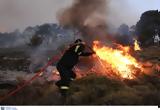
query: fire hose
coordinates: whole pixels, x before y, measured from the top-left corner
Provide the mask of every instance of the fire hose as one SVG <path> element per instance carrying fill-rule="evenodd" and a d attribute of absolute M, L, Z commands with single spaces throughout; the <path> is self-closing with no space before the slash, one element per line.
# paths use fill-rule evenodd
<path fill-rule="evenodd" d="M 0 98 L 0 102 L 1 102 L 10 97 L 14 95 L 28 85 L 34 80 L 39 77 L 42 73 L 43 72 L 44 72 L 46 68 L 59 58 L 59 55 L 55 56 L 52 57 L 52 58 L 45 66 L 41 68 L 39 72 L 38 72 L 30 79 L 26 81 L 25 82 L 23 85 L 19 86 L 16 86 L 18 87 L 14 90 L 10 92 L 6 95 L 5 96 Z"/>

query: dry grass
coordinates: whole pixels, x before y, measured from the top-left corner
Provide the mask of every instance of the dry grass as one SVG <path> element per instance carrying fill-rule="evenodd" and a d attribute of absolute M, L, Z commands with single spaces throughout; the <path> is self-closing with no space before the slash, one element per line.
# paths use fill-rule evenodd
<path fill-rule="evenodd" d="M 77 80 L 73 82 L 72 81 L 71 87 L 68 93 L 68 95 L 64 103 L 64 100 L 60 95 L 59 91 L 58 93 L 58 88 L 52 83 L 48 83 L 40 84 L 36 82 L 28 86 L 14 96 L 11 97 L 1 103 L 2 104 L 7 105 L 5 104 L 14 105 L 64 105 L 62 104 L 69 105 L 158 105 L 160 101 L 160 79 L 153 75 L 154 76 L 142 76 L 135 80 L 127 80 L 123 81 L 123 82 L 107 78 L 102 76 L 91 75 Z M 0 92 L 1 96 L 8 92 L 4 90 Z"/>

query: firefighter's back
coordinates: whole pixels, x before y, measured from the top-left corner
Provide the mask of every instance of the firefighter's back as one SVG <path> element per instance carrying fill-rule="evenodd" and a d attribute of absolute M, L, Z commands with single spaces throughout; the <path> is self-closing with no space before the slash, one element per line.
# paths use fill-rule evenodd
<path fill-rule="evenodd" d="M 77 45 L 74 45 L 72 46 L 67 50 L 66 51 L 58 63 L 60 65 L 64 66 L 68 68 L 74 68 L 72 67 L 78 63 L 78 59 L 79 57 L 77 53 L 75 53 L 75 50 Z"/>

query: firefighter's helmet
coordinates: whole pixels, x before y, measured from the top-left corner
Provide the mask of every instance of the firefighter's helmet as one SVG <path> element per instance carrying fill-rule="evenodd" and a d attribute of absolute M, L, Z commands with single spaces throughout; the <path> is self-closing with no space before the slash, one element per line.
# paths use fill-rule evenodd
<path fill-rule="evenodd" d="M 81 39 L 77 39 L 74 43 L 81 43 L 83 41 Z"/>

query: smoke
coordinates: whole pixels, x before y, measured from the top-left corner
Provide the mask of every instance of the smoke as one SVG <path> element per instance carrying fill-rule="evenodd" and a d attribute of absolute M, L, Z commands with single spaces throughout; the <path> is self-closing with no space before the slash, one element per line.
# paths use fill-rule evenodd
<path fill-rule="evenodd" d="M 76 30 L 69 28 L 65 28 L 60 26 L 56 24 L 46 24 L 42 25 L 33 27 L 27 27 L 22 33 L 18 31 L 17 31 L 10 33 L 6 33 L 0 34 L 0 48 L 12 48 L 16 50 L 16 51 L 20 51 L 24 52 L 31 62 L 30 63 L 29 70 L 32 72 L 34 72 L 44 66 L 52 56 L 56 55 L 61 56 L 63 49 L 65 48 L 78 37 L 78 38 L 82 37 L 77 35 L 75 37 L 75 32 Z M 32 45 L 32 41 L 31 40 L 33 36 L 37 36 L 41 38 L 42 40 L 43 41 L 39 44 L 35 46 L 36 45 Z"/>
<path fill-rule="evenodd" d="M 48 60 L 54 56 L 61 56 L 62 52 L 64 51 L 63 49 L 67 47 L 72 41 L 73 43 L 74 37 L 75 39 L 74 33 L 75 35 L 74 31 L 73 31 L 69 29 L 65 29 L 61 27 L 57 26 L 59 27 L 57 27 L 59 32 L 55 32 L 57 31 L 55 29 L 51 29 L 51 33 L 52 33 L 51 35 L 47 35 L 47 32 L 44 36 L 43 34 L 43 40 L 42 44 L 37 47 L 34 50 L 33 48 L 30 54 L 29 52 L 30 56 L 30 59 L 31 63 L 29 67 L 29 69 L 31 72 L 35 72 L 35 71 L 40 69 L 42 67 L 48 63 Z M 57 62 L 53 62 L 53 66 L 55 63 Z"/>
<path fill-rule="evenodd" d="M 71 7 L 61 10 L 60 11 L 57 16 L 59 21 L 60 25 L 73 27 L 73 29 L 77 28 L 82 34 L 85 40 L 89 42 L 89 43 L 96 39 L 97 40 L 102 40 L 106 38 L 108 29 L 108 24 L 107 20 L 108 14 L 108 5 L 111 5 L 107 2 L 110 0 L 74 0 L 71 6 Z M 48 2 L 44 1 L 39 7 L 43 7 L 44 5 L 44 8 L 37 8 L 32 4 L 36 4 L 40 2 L 36 0 L 31 4 L 30 0 L 24 3 L 19 0 L 18 0 L 19 4 L 18 6 L 17 2 L 14 2 L 14 5 L 8 1 L 11 5 L 12 7 L 8 9 L 3 8 L 13 14 L 12 9 L 13 10 L 15 14 L 14 15 L 14 19 L 6 15 L 6 11 L 2 13 L 6 16 L 2 19 L 9 21 L 12 21 L 15 25 L 19 25 L 23 26 L 26 24 L 28 25 L 33 24 L 32 21 L 35 25 L 43 22 L 38 20 L 41 18 L 46 19 L 46 11 L 43 10 L 46 9 L 47 4 L 49 4 L 53 7 L 57 9 L 60 7 L 55 7 L 55 3 L 53 6 L 52 2 Z M 61 36 L 62 31 L 56 34 L 54 34 L 55 29 L 51 29 L 52 33 L 50 36 L 44 36 L 44 39 L 42 44 L 38 47 L 34 49 L 33 50 L 30 54 L 31 59 L 32 63 L 31 62 L 30 70 L 34 70 L 34 66 L 40 64 L 44 65 L 47 61 L 48 57 L 48 50 L 52 50 L 53 52 L 63 45 L 67 45 L 69 43 L 74 40 L 74 34 L 69 32 L 64 32 L 63 35 Z M 37 30 L 37 29 L 33 30 L 25 31 L 22 33 L 23 37 L 20 35 L 14 43 L 14 45 L 25 44 L 29 42 L 30 38 L 34 35 Z M 31 21 L 27 19 L 31 17 L 36 18 L 30 22 L 32 23 L 28 23 L 24 22 L 26 21 Z M 23 14 L 28 8 L 28 5 L 32 7 L 27 12 Z M 55 12 L 55 10 L 51 10 L 47 8 L 47 12 Z M 60 4 L 56 6 L 61 6 L 59 1 L 55 0 L 55 2 Z M 22 20 L 17 19 L 16 17 L 21 18 L 20 14 L 21 16 L 22 14 Z M 21 14 L 21 8 L 24 8 Z M 112 10 L 109 10 L 109 12 L 113 12 L 113 8 Z M 64 3 L 64 4 L 68 3 L 68 0 Z M 15 11 L 16 6 L 16 10 L 20 10 L 19 11 Z M 15 22 L 15 20 L 19 22 L 19 23 Z M 26 5 L 26 7 L 22 6 Z M 118 3 L 117 0 L 116 3 Z M 9 18 L 7 19 L 4 18 Z M 16 27 L 18 26 L 13 26 Z"/>
<path fill-rule="evenodd" d="M 130 26 L 135 25 L 138 20 L 139 19 L 141 14 L 143 13 L 140 11 L 141 7 L 135 6 L 134 1 L 130 0 L 123 0 L 119 1 L 115 0 L 110 0 L 109 4 L 108 2 L 108 6 L 107 21 L 109 22 L 107 22 L 110 27 L 113 26 L 117 28 L 118 27 L 122 24 L 126 24 Z M 137 4 L 138 6 L 141 2 L 142 1 L 137 1 L 139 0 L 135 1 Z M 146 2 L 147 1 L 143 2 L 146 3 Z"/>
<path fill-rule="evenodd" d="M 62 10 L 58 13 L 58 19 L 60 24 L 64 26 L 70 26 L 76 28 L 81 32 L 85 39 L 85 40 L 90 41 L 94 39 L 103 38 L 105 37 L 107 33 L 106 29 L 107 27 L 106 23 L 107 5 L 107 1 L 105 0 L 75 0 L 72 5 L 72 6 L 66 9 Z M 86 37 L 87 36 L 89 37 Z"/>

